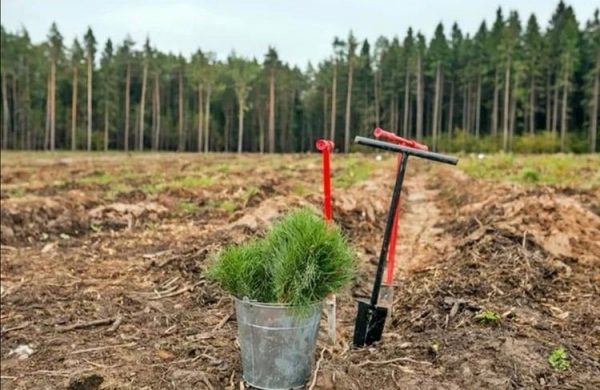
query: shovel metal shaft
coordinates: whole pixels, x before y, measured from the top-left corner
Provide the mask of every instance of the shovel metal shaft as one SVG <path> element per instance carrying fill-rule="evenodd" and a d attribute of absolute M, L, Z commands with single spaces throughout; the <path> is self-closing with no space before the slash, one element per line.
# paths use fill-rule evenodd
<path fill-rule="evenodd" d="M 381 251 L 370 302 L 371 306 L 377 305 L 385 265 L 388 254 L 389 246 L 390 241 L 394 224 L 395 215 L 397 211 L 399 201 L 405 173 L 408 161 L 408 154 L 402 152 L 402 162 L 398 171 L 390 205 L 385 229 Z"/>

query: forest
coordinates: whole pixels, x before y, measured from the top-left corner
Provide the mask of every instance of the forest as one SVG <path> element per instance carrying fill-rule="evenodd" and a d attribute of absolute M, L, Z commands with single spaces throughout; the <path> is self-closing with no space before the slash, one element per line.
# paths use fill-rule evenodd
<path fill-rule="evenodd" d="M 596 152 L 599 146 L 600 32 L 599 10 L 578 20 L 571 6 L 560 1 L 548 21 L 539 21 L 534 14 L 524 17 L 513 11 L 497 9 L 493 23 L 482 22 L 475 33 L 465 32 L 456 22 L 451 26 L 438 25 L 429 40 L 421 32 L 409 28 L 402 37 L 379 37 L 374 43 L 350 33 L 344 38 L 334 37 L 330 56 L 303 69 L 285 62 L 274 47 L 268 47 L 263 58 L 245 58 L 233 52 L 223 60 L 200 48 L 190 56 L 158 51 L 149 39 L 136 43 L 128 36 L 121 42 L 97 42 L 92 29 L 67 43 L 54 23 L 50 26 L 46 42 L 34 43 L 25 28 L 13 32 L 1 27 L 2 148 L 36 150 L 171 150 L 197 152 L 303 152 L 312 150 L 317 137 L 334 139 L 338 152 L 352 152 L 352 137 L 368 134 L 378 125 L 400 135 L 428 142 L 434 150 L 477 152 Z"/>

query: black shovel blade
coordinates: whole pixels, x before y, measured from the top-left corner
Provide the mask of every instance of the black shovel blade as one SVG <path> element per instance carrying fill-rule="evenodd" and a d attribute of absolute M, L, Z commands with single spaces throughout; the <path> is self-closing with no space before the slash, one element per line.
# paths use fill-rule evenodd
<path fill-rule="evenodd" d="M 358 300 L 358 312 L 355 324 L 353 343 L 354 347 L 361 347 L 365 345 L 369 345 L 380 340 L 383 332 L 384 326 L 388 311 L 386 307 L 374 306 L 367 300 Z"/>

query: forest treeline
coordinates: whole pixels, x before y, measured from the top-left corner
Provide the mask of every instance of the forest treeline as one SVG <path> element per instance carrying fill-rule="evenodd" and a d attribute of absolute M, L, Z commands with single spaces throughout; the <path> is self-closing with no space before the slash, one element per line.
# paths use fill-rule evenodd
<path fill-rule="evenodd" d="M 381 37 L 374 42 L 361 41 L 350 32 L 346 39 L 334 38 L 330 57 L 303 70 L 282 61 L 274 48 L 269 47 L 263 59 L 248 59 L 233 53 L 221 61 L 212 53 L 199 50 L 190 57 L 157 51 L 149 40 L 137 44 L 128 37 L 122 42 L 97 42 L 91 27 L 83 36 L 66 43 L 55 23 L 51 26 L 45 42 L 33 43 L 25 29 L 13 32 L 1 29 L 2 148 L 17 149 L 232 151 L 245 152 L 294 152 L 311 150 L 317 137 L 334 138 L 338 151 L 350 151 L 352 136 L 370 134 L 375 125 L 429 143 L 436 150 L 462 149 L 471 151 L 520 150 L 593 152 L 597 150 L 600 67 L 600 23 L 598 10 L 584 22 L 577 21 L 573 8 L 560 1 L 545 29 L 533 14 L 523 21 L 517 12 L 498 10 L 491 26 L 484 21 L 473 35 L 463 32 L 456 22 L 448 29 L 439 23 L 429 41 L 419 32 L 409 28 L 402 39 Z"/>

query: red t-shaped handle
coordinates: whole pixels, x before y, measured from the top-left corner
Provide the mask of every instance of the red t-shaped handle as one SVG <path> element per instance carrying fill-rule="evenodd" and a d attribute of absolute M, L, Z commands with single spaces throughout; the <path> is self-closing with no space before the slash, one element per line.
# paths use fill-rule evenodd
<path fill-rule="evenodd" d="M 424 150 L 428 150 L 428 146 L 417 142 L 413 140 L 404 138 L 399 136 L 395 134 L 384 130 L 380 128 L 376 128 L 373 133 L 376 138 L 380 138 L 386 141 L 408 147 Z"/>
<path fill-rule="evenodd" d="M 395 210 L 391 239 L 389 245 L 385 283 L 391 285 L 393 282 L 393 278 L 395 263 L 395 251 L 396 247 L 398 224 L 399 222 L 400 202 L 397 210 Z M 380 128 L 376 128 L 373 133 L 374 137 L 393 143 L 412 148 L 424 150 L 428 150 L 428 146 L 406 138 L 401 137 L 391 132 L 386 131 Z M 403 155 L 399 153 L 398 158 L 398 168 L 399 170 L 402 163 Z"/>
<path fill-rule="evenodd" d="M 322 152 L 322 161 L 323 181 L 324 203 L 323 207 L 324 213 L 324 217 L 326 221 L 332 221 L 331 189 L 330 178 L 330 154 L 334 147 L 334 143 L 332 141 L 323 139 L 319 139 L 316 143 L 316 148 Z"/>

